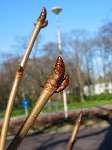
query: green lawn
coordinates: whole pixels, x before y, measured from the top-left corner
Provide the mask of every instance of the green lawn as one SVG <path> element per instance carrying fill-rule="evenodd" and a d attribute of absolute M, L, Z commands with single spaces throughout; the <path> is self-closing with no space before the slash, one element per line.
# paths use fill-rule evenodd
<path fill-rule="evenodd" d="M 18 108 L 15 109 L 14 107 L 14 109 L 11 116 L 15 117 L 18 116 L 25 115 L 25 110 L 21 108 L 22 109 L 16 109 Z M 5 111 L 1 111 L 3 112 L 0 112 L 0 118 L 4 118 L 3 117 L 5 113 Z M 30 113 L 31 109 L 31 107 L 29 110 Z"/>
<path fill-rule="evenodd" d="M 82 103 L 74 102 L 76 103 L 70 103 L 68 107 L 70 109 L 84 108 L 88 108 L 100 106 L 107 104 L 112 104 L 112 100 L 107 101 L 109 100 L 102 100 L 98 101 L 94 100 L 95 101 L 86 101 Z"/>
<path fill-rule="evenodd" d="M 83 103 L 75 101 L 72 100 L 72 101 L 68 103 L 68 110 L 72 110 L 82 108 L 90 108 L 104 105 L 108 104 L 112 104 L 112 99 L 110 100 L 98 100 L 100 101 L 96 100 L 87 100 L 84 102 Z M 43 110 L 43 112 L 52 112 L 57 111 L 55 112 L 60 111 L 64 110 L 63 109 L 63 102 L 58 102 L 60 103 L 54 102 L 54 105 L 49 106 L 51 105 L 49 104 L 50 105 L 47 104 Z M 53 102 L 52 103 L 53 105 Z"/>
<path fill-rule="evenodd" d="M 70 98 L 68 105 L 68 110 L 72 110 L 80 108 L 88 108 L 100 106 L 107 104 L 112 104 L 112 97 L 106 98 L 107 97 L 99 98 L 92 97 L 96 99 L 94 100 L 93 98 L 93 100 L 90 98 L 86 99 L 86 101 L 82 103 L 78 102 L 72 97 L 73 98 Z M 52 101 L 46 104 L 46 105 L 42 111 L 43 112 L 54 112 L 63 111 L 63 101 L 59 100 L 61 101 Z M 22 109 L 19 108 L 18 110 L 17 108 L 12 112 L 12 116 L 17 116 L 24 115 L 25 113 L 24 109 L 20 108 Z M 5 112 L 0 112 L 0 118 L 3 118 Z M 32 108 L 30 108 L 29 111 L 30 112 Z"/>

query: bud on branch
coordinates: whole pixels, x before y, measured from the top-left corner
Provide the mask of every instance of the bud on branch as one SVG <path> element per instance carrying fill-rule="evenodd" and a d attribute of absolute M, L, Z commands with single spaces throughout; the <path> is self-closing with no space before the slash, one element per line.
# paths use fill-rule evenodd
<path fill-rule="evenodd" d="M 48 21 L 46 19 L 47 13 L 45 7 L 43 7 L 40 15 L 37 21 L 40 25 L 41 28 L 43 28 L 47 26 L 48 25 Z"/>
<path fill-rule="evenodd" d="M 60 92 L 66 88 L 69 82 L 69 77 L 67 73 L 65 76 L 65 66 L 62 58 L 59 56 L 57 59 L 54 70 L 53 74 L 51 75 L 46 83 L 44 88 L 47 90 L 51 90 L 52 91 L 51 94 Z"/>
<path fill-rule="evenodd" d="M 43 8 L 39 17 L 40 18 L 38 18 L 33 31 L 27 47 L 26 49 L 23 57 L 19 68 L 16 73 L 14 81 L 12 87 L 9 97 L 7 106 L 6 110 L 3 124 L 1 132 L 0 143 L 0 150 L 5 150 L 6 140 L 7 134 L 9 123 L 10 118 L 12 111 L 14 102 L 17 92 L 19 85 L 20 82 L 23 75 L 24 70 L 28 61 L 29 56 L 31 52 L 33 46 L 38 34 L 39 34 L 40 30 L 46 26 L 47 26 L 48 22 L 47 20 L 46 22 L 46 18 L 47 12 L 46 14 L 46 10 L 43 6 Z"/>
<path fill-rule="evenodd" d="M 45 84 L 44 88 L 33 109 L 29 115 L 20 129 L 12 142 L 7 149 L 8 150 L 16 150 L 18 146 L 22 141 L 23 139 L 27 134 L 29 130 L 32 126 L 37 117 L 43 108 L 44 106 L 52 95 L 53 95 L 53 93 L 59 92 L 65 89 L 69 83 L 69 76 L 67 75 L 65 75 L 65 68 L 64 64 L 63 59 L 59 56 L 57 59 L 53 73 L 52 73 Z"/>

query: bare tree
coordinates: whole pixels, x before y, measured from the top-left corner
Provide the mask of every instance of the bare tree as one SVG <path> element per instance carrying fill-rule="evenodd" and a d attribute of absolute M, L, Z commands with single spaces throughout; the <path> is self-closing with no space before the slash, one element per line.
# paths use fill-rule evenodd
<path fill-rule="evenodd" d="M 110 80 L 112 83 L 112 22 L 110 22 L 106 24 L 101 27 L 98 34 L 97 38 L 98 48 L 100 50 L 100 54 L 102 55 L 100 55 L 102 60 L 103 74 L 105 82 Z"/>

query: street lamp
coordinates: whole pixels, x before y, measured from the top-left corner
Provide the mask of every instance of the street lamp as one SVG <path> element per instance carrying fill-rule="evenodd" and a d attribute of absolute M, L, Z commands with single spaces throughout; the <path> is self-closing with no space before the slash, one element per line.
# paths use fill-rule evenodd
<path fill-rule="evenodd" d="M 53 7 L 51 10 L 56 16 L 57 32 L 58 44 L 58 55 L 61 55 L 62 53 L 62 42 L 61 37 L 60 26 L 59 15 L 62 10 L 62 8 L 55 6 L 57 7 Z"/>
<path fill-rule="evenodd" d="M 58 45 L 58 55 L 62 55 L 62 40 L 61 36 L 60 27 L 59 15 L 62 10 L 62 8 L 60 7 L 54 6 L 56 7 L 52 7 L 51 10 L 56 16 L 57 31 Z M 65 118 L 69 117 L 68 116 L 67 100 L 67 97 L 66 90 L 63 91 L 63 96 L 64 108 Z"/>
<path fill-rule="evenodd" d="M 63 10 L 61 9 L 63 8 L 59 7 L 55 6 L 57 7 L 52 7 L 52 9 L 51 9 L 53 13 L 58 14 Z"/>

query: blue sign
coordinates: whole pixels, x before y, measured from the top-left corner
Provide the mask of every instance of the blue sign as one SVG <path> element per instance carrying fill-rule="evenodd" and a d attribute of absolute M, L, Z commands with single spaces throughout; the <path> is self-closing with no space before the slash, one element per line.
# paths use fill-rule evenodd
<path fill-rule="evenodd" d="M 26 110 L 29 106 L 29 100 L 25 99 L 22 101 L 22 105 Z"/>

